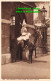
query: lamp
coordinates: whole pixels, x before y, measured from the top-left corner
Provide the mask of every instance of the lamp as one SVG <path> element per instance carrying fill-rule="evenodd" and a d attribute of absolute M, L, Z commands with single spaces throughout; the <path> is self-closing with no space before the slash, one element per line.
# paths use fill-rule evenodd
<path fill-rule="evenodd" d="M 47 11 L 43 5 L 43 8 L 39 10 L 42 12 L 42 17 L 43 19 L 42 20 L 44 24 L 45 20 L 45 19 Z"/>
<path fill-rule="evenodd" d="M 10 22 L 11 20 L 11 24 L 9 25 L 15 25 L 15 16 L 13 15 L 11 15 Z"/>

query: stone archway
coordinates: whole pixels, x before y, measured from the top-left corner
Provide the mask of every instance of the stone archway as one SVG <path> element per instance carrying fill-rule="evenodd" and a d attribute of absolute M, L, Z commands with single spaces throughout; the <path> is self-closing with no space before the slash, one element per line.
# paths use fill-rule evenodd
<path fill-rule="evenodd" d="M 26 22 L 28 21 L 26 19 L 25 13 L 16 13 L 15 9 L 13 12 L 15 12 L 14 14 L 11 16 L 11 19 L 12 19 L 11 21 L 12 21 L 12 23 L 10 27 L 10 51 L 12 53 L 14 52 L 15 53 L 15 51 L 18 51 L 16 50 L 16 47 L 14 47 L 14 42 L 13 42 L 13 39 L 15 41 L 15 39 L 17 39 L 17 37 L 19 37 L 21 35 L 21 28 L 22 28 L 23 19 L 25 19 Z M 15 55 L 13 54 L 13 56 Z M 19 48 L 17 47 L 17 48 Z M 20 55 L 18 57 L 20 56 Z M 16 43 L 15 43 L 16 44 Z M 19 49 L 18 49 L 19 50 Z M 13 50 L 14 50 L 14 51 Z M 12 55 L 12 54 L 11 54 Z M 17 54 L 18 55 L 18 54 Z M 16 57 L 17 57 L 17 56 Z"/>

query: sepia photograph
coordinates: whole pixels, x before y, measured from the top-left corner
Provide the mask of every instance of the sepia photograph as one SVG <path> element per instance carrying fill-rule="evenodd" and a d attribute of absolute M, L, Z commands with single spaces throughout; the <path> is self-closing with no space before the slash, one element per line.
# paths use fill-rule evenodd
<path fill-rule="evenodd" d="M 50 79 L 50 1 L 38 1 L 36 2 L 35 0 L 33 1 L 5 1 L 1 1 L 1 79 L 6 80 L 4 79 L 10 80 L 8 79 L 13 80 L 17 79 L 22 80 L 20 79 L 26 80 L 27 78 L 27 80 L 31 79 L 29 80 L 36 79 Z"/>

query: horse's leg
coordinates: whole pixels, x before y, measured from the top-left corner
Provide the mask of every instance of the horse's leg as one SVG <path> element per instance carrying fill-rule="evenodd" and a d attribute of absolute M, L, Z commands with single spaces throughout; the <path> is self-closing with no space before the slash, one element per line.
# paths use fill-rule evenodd
<path fill-rule="evenodd" d="M 35 49 L 35 58 L 37 58 L 36 53 L 36 46 Z"/>
<path fill-rule="evenodd" d="M 30 49 L 29 52 L 29 60 L 32 64 L 32 59 L 33 49 Z"/>
<path fill-rule="evenodd" d="M 20 49 L 19 47 L 20 55 L 20 60 L 22 60 L 22 51 L 23 49 L 20 43 Z"/>

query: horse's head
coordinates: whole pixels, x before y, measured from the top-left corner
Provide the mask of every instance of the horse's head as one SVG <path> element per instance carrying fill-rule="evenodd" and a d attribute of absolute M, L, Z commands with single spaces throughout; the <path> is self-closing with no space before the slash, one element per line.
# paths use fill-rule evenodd
<path fill-rule="evenodd" d="M 36 30 L 37 33 L 40 39 L 42 39 L 42 35 L 41 30 L 40 28 Z"/>
<path fill-rule="evenodd" d="M 37 41 L 39 38 L 41 41 L 42 37 L 41 29 L 34 29 L 34 33 L 31 35 L 30 40 L 30 41 L 34 43 L 35 46 Z"/>

